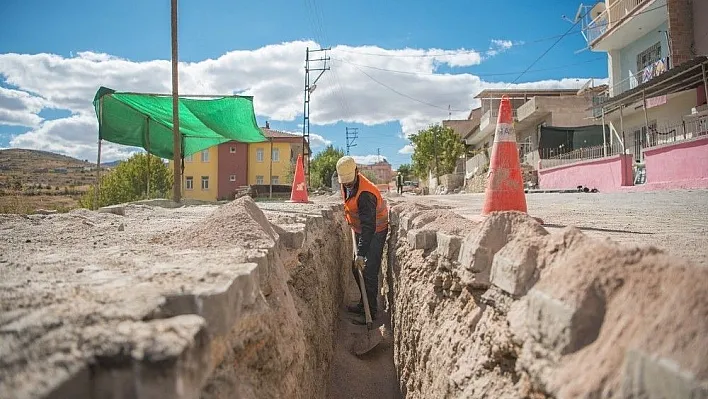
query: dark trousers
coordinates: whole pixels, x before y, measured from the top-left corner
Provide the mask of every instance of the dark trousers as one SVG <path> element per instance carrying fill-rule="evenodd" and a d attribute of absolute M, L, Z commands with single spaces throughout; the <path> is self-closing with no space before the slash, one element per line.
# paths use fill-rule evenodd
<path fill-rule="evenodd" d="M 403 192 L 403 187 L 402 185 L 398 185 L 397 188 L 397 193 L 402 194 Z"/>
<path fill-rule="evenodd" d="M 369 250 L 366 256 L 366 266 L 362 274 L 363 274 L 370 311 L 373 318 L 377 313 L 378 285 L 378 280 L 382 259 L 384 246 L 387 239 L 388 229 L 378 233 L 375 233 L 370 244 Z M 351 267 L 356 282 L 359 287 L 359 293 L 361 290 L 358 272 L 355 267 Z M 356 241 L 359 241 L 359 234 L 356 234 Z M 363 299 L 360 298 L 359 303 L 363 305 Z"/>

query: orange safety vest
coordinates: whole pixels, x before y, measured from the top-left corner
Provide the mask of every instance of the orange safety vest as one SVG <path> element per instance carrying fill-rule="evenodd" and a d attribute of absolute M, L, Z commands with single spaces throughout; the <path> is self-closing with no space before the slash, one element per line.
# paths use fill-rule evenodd
<path fill-rule="evenodd" d="M 376 210 L 376 220 L 375 231 L 380 232 L 388 229 L 388 209 L 386 201 L 382 197 L 379 189 L 369 180 L 359 172 L 359 180 L 357 193 L 348 200 L 346 198 L 346 189 L 342 185 L 342 193 L 344 201 L 344 205 L 345 217 L 348 223 L 356 233 L 361 233 L 362 229 L 358 209 L 358 199 L 360 194 L 365 191 L 373 194 L 376 198 L 377 207 Z"/>

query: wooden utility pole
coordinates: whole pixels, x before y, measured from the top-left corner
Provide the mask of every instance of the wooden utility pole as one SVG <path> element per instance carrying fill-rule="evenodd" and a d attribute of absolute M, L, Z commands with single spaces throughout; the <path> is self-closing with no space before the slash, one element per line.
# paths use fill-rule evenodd
<path fill-rule="evenodd" d="M 178 82 L 178 49 L 177 26 L 177 0 L 171 0 L 171 33 L 172 63 L 172 93 L 173 115 L 173 172 L 174 176 L 173 191 L 173 201 L 178 203 L 181 199 L 181 139 L 179 127 L 179 105 Z"/>

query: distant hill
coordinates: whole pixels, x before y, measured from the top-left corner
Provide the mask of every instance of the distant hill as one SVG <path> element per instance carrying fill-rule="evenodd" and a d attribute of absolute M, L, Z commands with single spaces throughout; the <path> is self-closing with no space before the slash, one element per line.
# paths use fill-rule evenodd
<path fill-rule="evenodd" d="M 39 184 L 55 187 L 79 187 L 93 184 L 94 180 L 95 164 L 67 156 L 45 151 L 22 149 L 6 149 L 0 151 L 0 187 L 7 187 L 16 181 L 20 181 L 24 186 Z"/>
<path fill-rule="evenodd" d="M 102 167 L 107 167 L 111 168 L 116 167 L 119 163 L 123 162 L 120 160 L 118 160 L 116 161 L 104 163 L 101 164 Z"/>

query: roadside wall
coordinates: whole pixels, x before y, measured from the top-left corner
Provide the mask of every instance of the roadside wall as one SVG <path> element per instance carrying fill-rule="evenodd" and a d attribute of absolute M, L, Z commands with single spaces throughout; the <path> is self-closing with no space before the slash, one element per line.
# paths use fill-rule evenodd
<path fill-rule="evenodd" d="M 601 192 L 608 192 L 619 191 L 622 187 L 633 186 L 632 155 L 619 155 L 598 159 L 576 162 L 572 164 L 543 168 L 543 159 L 539 163 L 538 177 L 539 189 L 574 189 L 578 186 L 584 186 L 590 188 L 596 188 Z"/>
<path fill-rule="evenodd" d="M 691 188 L 708 188 L 708 136 L 697 139 L 655 147 L 644 150 L 646 170 L 646 188 L 663 188 L 668 189 Z"/>
<path fill-rule="evenodd" d="M 708 270 L 667 255 L 652 247 L 624 247 L 609 241 L 591 239 L 572 227 L 552 236 L 530 216 L 516 212 L 494 213 L 481 222 L 471 222 L 445 209 L 428 207 L 408 201 L 392 202 L 392 230 L 383 288 L 392 312 L 395 366 L 400 377 L 401 392 L 408 398 L 670 398 L 708 397 L 708 304 L 701 295 L 708 280 Z"/>

